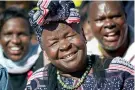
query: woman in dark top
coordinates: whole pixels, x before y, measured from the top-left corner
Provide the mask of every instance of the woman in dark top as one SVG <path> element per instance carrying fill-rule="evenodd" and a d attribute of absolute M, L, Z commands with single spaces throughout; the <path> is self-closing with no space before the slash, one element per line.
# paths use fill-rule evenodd
<path fill-rule="evenodd" d="M 128 62 L 119 57 L 112 59 L 101 60 L 98 56 L 92 55 L 91 56 L 87 55 L 86 44 L 86 40 L 84 36 L 84 34 L 81 27 L 79 23 L 80 21 L 79 15 L 77 11 L 74 7 L 74 5 L 72 1 L 54 1 L 48 0 L 44 1 L 44 0 L 38 2 L 38 7 L 36 13 L 33 9 L 29 14 L 31 17 L 30 21 L 33 27 L 34 28 L 43 51 L 47 53 L 46 54 L 51 63 L 44 67 L 36 71 L 29 79 L 26 88 L 26 90 L 133 90 L 134 88 L 134 67 Z"/>
<path fill-rule="evenodd" d="M 24 11 L 24 10 L 16 8 L 7 8 L 0 16 L 0 41 L 1 45 L 0 50 L 0 64 L 4 66 L 7 70 L 9 75 L 9 87 L 12 87 L 8 90 L 11 90 L 11 88 L 14 90 L 24 90 L 27 80 L 33 72 L 39 68 L 43 67 L 43 59 L 38 60 L 39 55 L 41 51 L 41 50 L 38 44 L 36 45 L 32 45 L 30 41 L 31 39 L 31 34 L 30 29 L 31 31 L 30 25 L 28 20 L 28 16 Z M 38 67 L 37 64 L 40 64 Z"/>

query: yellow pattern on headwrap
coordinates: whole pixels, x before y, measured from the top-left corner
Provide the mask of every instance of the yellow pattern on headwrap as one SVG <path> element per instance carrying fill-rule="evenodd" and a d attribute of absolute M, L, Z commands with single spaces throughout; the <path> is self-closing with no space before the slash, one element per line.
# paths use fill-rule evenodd
<path fill-rule="evenodd" d="M 39 10 L 39 7 L 35 7 L 31 10 Z"/>
<path fill-rule="evenodd" d="M 83 0 L 72 0 L 74 3 L 76 7 L 80 7 L 82 3 Z"/>

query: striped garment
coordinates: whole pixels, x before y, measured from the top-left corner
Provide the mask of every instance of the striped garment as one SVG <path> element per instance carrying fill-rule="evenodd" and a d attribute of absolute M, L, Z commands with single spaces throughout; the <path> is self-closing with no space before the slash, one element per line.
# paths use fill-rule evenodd
<path fill-rule="evenodd" d="M 108 68 L 103 71 L 105 76 L 104 78 L 101 78 L 97 80 L 94 76 L 92 72 L 89 72 L 89 73 L 86 78 L 84 82 L 77 90 L 134 90 L 134 67 L 126 61 L 120 58 L 121 57 L 115 57 L 111 62 Z M 26 89 L 24 90 L 47 90 L 48 75 L 47 74 L 48 67 L 47 66 L 45 67 L 40 69 L 33 74 L 30 78 L 27 83 Z M 62 76 L 61 78 L 63 82 L 69 85 L 75 86 L 78 81 L 73 79 Z M 62 87 L 61 84 L 58 83 L 58 89 L 55 90 L 67 90 Z"/>

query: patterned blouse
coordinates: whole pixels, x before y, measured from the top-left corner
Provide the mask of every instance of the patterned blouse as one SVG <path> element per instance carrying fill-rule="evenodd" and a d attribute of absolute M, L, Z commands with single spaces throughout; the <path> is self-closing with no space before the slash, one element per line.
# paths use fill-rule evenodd
<path fill-rule="evenodd" d="M 104 70 L 105 76 L 104 78 L 101 78 L 97 80 L 94 76 L 92 72 L 89 72 L 89 73 L 86 78 L 82 85 L 77 89 L 75 90 L 134 90 L 134 67 L 126 61 L 120 58 L 121 57 L 115 57 L 111 62 L 108 68 Z M 48 90 L 47 88 L 48 76 L 47 71 L 48 67 L 47 66 L 45 67 L 40 69 L 33 74 L 30 78 L 27 83 L 26 89 L 24 90 Z M 61 76 L 62 81 L 68 85 L 70 85 L 75 86 L 78 81 L 68 77 Z M 64 88 L 63 88 L 59 82 L 58 84 L 58 90 L 68 90 Z"/>

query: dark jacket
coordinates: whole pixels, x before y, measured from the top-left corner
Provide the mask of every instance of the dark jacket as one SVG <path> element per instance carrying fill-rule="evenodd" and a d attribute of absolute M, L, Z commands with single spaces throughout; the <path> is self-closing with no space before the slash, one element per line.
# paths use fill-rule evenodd
<path fill-rule="evenodd" d="M 43 63 L 43 53 L 41 52 L 36 62 L 33 66 L 28 72 L 21 74 L 10 74 L 9 72 L 9 78 L 10 82 L 9 80 L 8 90 L 24 90 L 26 86 L 27 81 L 30 76 L 30 74 L 31 76 L 33 72 L 40 68 L 44 66 Z"/>

